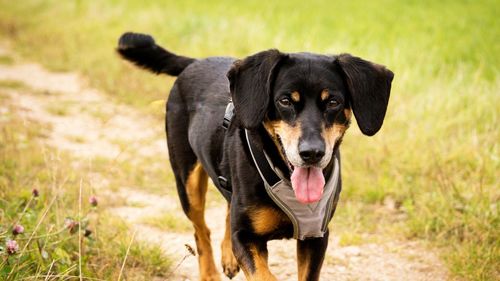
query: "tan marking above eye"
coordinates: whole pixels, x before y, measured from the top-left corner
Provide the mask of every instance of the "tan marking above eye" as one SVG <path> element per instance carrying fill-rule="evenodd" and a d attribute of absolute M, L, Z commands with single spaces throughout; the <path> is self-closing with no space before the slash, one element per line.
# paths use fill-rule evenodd
<path fill-rule="evenodd" d="M 329 90 L 325 89 L 321 92 L 321 96 L 320 97 L 322 101 L 323 101 L 327 100 L 330 96 L 328 91 Z"/>
<path fill-rule="evenodd" d="M 297 91 L 295 91 L 291 93 L 291 99 L 295 102 L 299 102 L 300 100 L 300 93 Z"/>

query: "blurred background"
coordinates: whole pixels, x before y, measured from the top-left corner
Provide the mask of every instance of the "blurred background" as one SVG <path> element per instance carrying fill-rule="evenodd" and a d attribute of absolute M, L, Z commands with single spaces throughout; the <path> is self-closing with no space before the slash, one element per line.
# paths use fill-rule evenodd
<path fill-rule="evenodd" d="M 243 57 L 268 48 L 289 52 L 305 51 L 328 54 L 349 53 L 385 65 L 395 73 L 389 107 L 382 130 L 374 137 L 364 137 L 353 123 L 342 145 L 344 186 L 336 215 L 330 225 L 334 238 L 325 264 L 345 280 L 389 280 L 414 279 L 498 280 L 500 276 L 499 221 L 500 132 L 498 128 L 500 108 L 500 2 L 494 0 L 462 1 L 294 1 L 154 1 L 124 0 L 80 1 L 0 0 L 0 280 L 93 278 L 105 280 L 182 280 L 191 278 L 182 265 L 192 263 L 196 272 L 196 258 L 173 257 L 155 245 L 168 243 L 165 237 L 184 247 L 182 237 L 192 237 L 190 225 L 178 207 L 172 173 L 168 164 L 162 129 L 163 105 L 175 78 L 152 75 L 122 61 L 114 52 L 119 36 L 126 31 L 143 32 L 154 36 L 158 44 L 178 54 L 194 57 L 223 56 Z M 358 268 L 369 268 L 370 260 L 389 259 L 384 253 L 405 263 L 395 275 L 369 276 Z M 208 208 L 225 210 L 223 199 L 212 188 L 208 200 Z M 279 259 L 275 266 L 283 280 L 295 280 L 295 267 L 281 270 Z M 411 275 L 411 266 L 422 266 L 423 275 Z M 23 232 L 15 234 L 14 227 L 23 226 Z M 368 245 L 386 245 L 381 251 Z"/>

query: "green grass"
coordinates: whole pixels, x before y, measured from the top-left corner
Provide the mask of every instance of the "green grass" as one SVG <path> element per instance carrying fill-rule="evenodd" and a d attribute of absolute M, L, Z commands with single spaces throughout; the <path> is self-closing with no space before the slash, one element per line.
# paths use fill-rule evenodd
<path fill-rule="evenodd" d="M 170 260 L 162 254 L 159 248 L 136 240 L 130 244 L 132 238 L 127 225 L 109 213 L 100 205 L 108 199 L 99 196 L 98 207 L 92 207 L 89 202 L 90 195 L 99 195 L 94 189 L 85 172 L 80 169 L 73 169 L 67 164 L 73 161 L 69 156 L 51 149 L 42 143 L 43 137 L 50 129 L 39 123 L 19 117 L 16 109 L 6 97 L 1 97 L 2 109 L 6 109 L 0 122 L 0 280 L 77 280 L 81 275 L 84 279 L 93 278 L 100 280 L 116 280 L 120 274 L 123 261 L 127 257 L 122 276 L 129 280 L 151 280 L 154 276 L 165 277 L 170 269 Z M 8 253 L 7 243 L 10 239 L 17 242 L 18 248 L 15 253 Z M 11 232 L 16 224 L 24 226 L 24 233 L 15 235 Z M 79 224 L 71 230 L 66 223 L 67 217 Z M 40 195 L 36 198 L 31 191 L 36 188 Z M 90 236 L 85 237 L 85 229 L 91 230 Z M 131 245 L 128 255 L 126 250 Z"/>
<path fill-rule="evenodd" d="M 475 280 L 493 280 L 498 278 L 500 265 L 498 201 L 500 197 L 497 180 L 500 169 L 499 141 L 500 83 L 499 75 L 500 55 L 500 25 L 498 19 L 499 3 L 493 0 L 471 1 L 267 1 L 126 1 L 14 1 L 0 0 L 0 37 L 13 41 L 13 46 L 24 57 L 38 61 L 51 69 L 62 70 L 76 70 L 88 77 L 91 85 L 104 90 L 118 100 L 150 110 L 149 103 L 165 98 L 174 78 L 156 77 L 122 62 L 113 52 L 117 39 L 122 32 L 130 30 L 154 34 L 160 44 L 175 52 L 190 56 L 231 55 L 241 57 L 273 46 L 284 51 L 308 51 L 324 53 L 348 52 L 386 65 L 396 73 L 384 129 L 374 138 L 362 137 L 354 124 L 343 144 L 344 188 L 334 228 L 341 233 L 352 229 L 351 221 L 358 231 L 383 231 L 394 227 L 387 214 L 372 213 L 389 197 L 400 203 L 404 218 L 394 231 L 411 238 L 426 239 L 439 247 L 454 276 Z M 380 223 L 376 228 L 370 227 L 370 219 Z M 148 176 L 135 179 L 147 181 Z"/>

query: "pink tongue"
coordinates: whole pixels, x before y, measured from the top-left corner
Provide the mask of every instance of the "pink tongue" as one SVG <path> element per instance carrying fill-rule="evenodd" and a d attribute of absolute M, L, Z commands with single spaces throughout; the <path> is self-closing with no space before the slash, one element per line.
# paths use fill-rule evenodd
<path fill-rule="evenodd" d="M 312 167 L 308 168 L 299 167 L 295 167 L 295 168 L 291 176 L 292 188 L 294 189 L 295 195 L 298 201 L 302 203 L 311 203 L 319 201 L 322 195 L 325 183 L 325 180 L 321 169 Z"/>

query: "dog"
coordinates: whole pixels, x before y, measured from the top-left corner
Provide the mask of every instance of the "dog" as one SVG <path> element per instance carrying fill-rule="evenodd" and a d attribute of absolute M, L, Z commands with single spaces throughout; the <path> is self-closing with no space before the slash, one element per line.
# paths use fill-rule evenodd
<path fill-rule="evenodd" d="M 120 37 L 117 50 L 121 57 L 156 74 L 165 74 L 178 77 L 170 92 L 166 106 L 166 129 L 169 157 L 174 174 L 178 193 L 184 212 L 193 224 L 199 261 L 200 280 L 221 280 L 213 256 L 209 230 L 205 222 L 204 211 L 208 177 L 212 180 L 227 200 L 226 230 L 222 244 L 222 267 L 225 275 L 232 279 L 241 268 L 248 280 L 277 280 L 267 266 L 267 240 L 295 238 L 293 223 L 289 214 L 277 204 L 268 191 L 265 178 L 254 156 L 263 153 L 283 179 L 300 207 L 320 202 L 325 195 L 325 178 L 331 178 L 337 165 L 340 173 L 339 148 L 353 114 L 362 133 L 371 136 L 378 132 L 384 121 L 394 74 L 384 66 L 347 54 L 329 56 L 309 53 L 283 53 L 275 49 L 259 52 L 240 60 L 229 57 L 213 57 L 198 59 L 177 55 L 157 45 L 150 35 L 126 32 Z M 297 240 L 298 280 L 318 280 L 327 247 L 329 234 L 327 229 L 316 236 Z M 339 178 L 331 197 L 331 213 L 324 213 L 326 226 L 333 216 L 342 186 Z M 221 125 L 228 115 L 229 126 Z M 231 101 L 235 109 L 227 107 Z"/>

